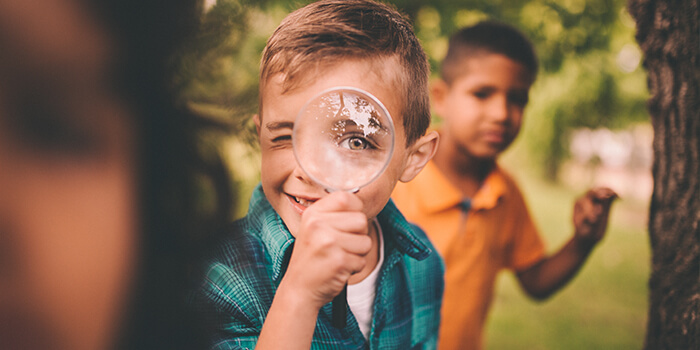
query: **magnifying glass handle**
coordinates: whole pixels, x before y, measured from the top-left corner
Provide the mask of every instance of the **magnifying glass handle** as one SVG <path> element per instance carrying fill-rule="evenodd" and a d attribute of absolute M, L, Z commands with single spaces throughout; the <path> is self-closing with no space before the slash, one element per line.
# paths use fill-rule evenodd
<path fill-rule="evenodd" d="M 342 291 L 333 299 L 332 304 L 332 322 L 333 326 L 340 329 L 346 327 L 346 320 L 347 298 L 347 286 L 346 284 Z"/>

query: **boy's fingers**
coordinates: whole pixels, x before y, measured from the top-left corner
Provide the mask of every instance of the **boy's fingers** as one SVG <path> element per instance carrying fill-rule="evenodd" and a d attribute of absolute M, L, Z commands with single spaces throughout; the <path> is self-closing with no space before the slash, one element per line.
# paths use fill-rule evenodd
<path fill-rule="evenodd" d="M 364 235 L 368 234 L 369 230 L 368 220 L 364 213 L 358 212 L 330 212 L 314 215 L 307 215 L 302 219 L 305 220 L 305 228 L 309 230 L 319 231 L 334 230 L 348 233 L 352 233 Z"/>
<path fill-rule="evenodd" d="M 362 211 L 363 207 L 363 203 L 356 195 L 342 191 L 336 191 L 318 200 L 313 206 L 315 210 L 322 211 Z"/>
<path fill-rule="evenodd" d="M 365 266 L 367 262 L 363 257 L 356 255 L 346 255 L 343 260 L 341 264 L 342 268 L 348 272 L 347 278 L 349 279 L 351 275 L 361 271 Z M 346 282 L 347 284 L 347 279 Z"/>
<path fill-rule="evenodd" d="M 596 210 L 596 206 L 590 198 L 582 198 L 581 200 L 577 201 L 579 214 L 583 220 L 583 221 L 587 222 L 591 222 L 595 218 Z"/>
<path fill-rule="evenodd" d="M 610 205 L 614 199 L 618 198 L 617 193 L 611 189 L 606 187 L 600 187 L 589 190 L 587 194 L 594 202 L 603 204 Z"/>
<path fill-rule="evenodd" d="M 603 236 L 611 203 L 618 196 L 615 192 L 608 188 L 604 187 L 599 187 L 587 191 L 584 196 L 578 199 L 575 204 L 574 211 L 574 222 L 576 233 L 580 237 L 588 239 L 600 240 Z"/>
<path fill-rule="evenodd" d="M 363 236 L 347 234 L 340 234 L 338 237 L 338 242 L 344 251 L 355 255 L 364 256 L 369 253 L 372 247 L 372 239 L 368 236 Z"/>
<path fill-rule="evenodd" d="M 585 217 L 585 210 L 583 200 L 578 200 L 575 202 L 574 209 L 574 223 L 575 227 L 579 227 L 583 224 Z"/>

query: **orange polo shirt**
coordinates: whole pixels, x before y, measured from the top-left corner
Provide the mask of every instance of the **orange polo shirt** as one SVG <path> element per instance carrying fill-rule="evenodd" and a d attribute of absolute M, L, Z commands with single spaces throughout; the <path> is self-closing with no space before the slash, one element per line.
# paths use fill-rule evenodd
<path fill-rule="evenodd" d="M 407 219 L 421 227 L 426 233 L 444 259 L 446 267 L 443 306 L 438 348 L 442 350 L 461 349 L 480 349 L 482 345 L 481 338 L 483 326 L 492 300 L 496 275 L 502 269 L 522 270 L 544 258 L 545 249 L 530 216 L 522 196 L 515 182 L 502 169 L 497 168 L 487 177 L 482 186 L 471 200 L 471 207 L 466 214 L 462 208 L 463 198 L 460 190 L 451 184 L 432 161 L 412 182 L 398 184 L 393 193 L 394 202 Z"/>

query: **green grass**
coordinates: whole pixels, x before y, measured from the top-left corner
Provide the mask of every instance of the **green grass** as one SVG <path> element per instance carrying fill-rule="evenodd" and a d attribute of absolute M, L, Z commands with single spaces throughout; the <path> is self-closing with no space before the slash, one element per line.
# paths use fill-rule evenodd
<path fill-rule="evenodd" d="M 529 300 L 520 289 L 513 275 L 505 271 L 498 279 L 496 293 L 486 328 L 485 340 L 487 349 L 640 349 L 643 344 L 647 314 L 647 283 L 650 261 L 650 251 L 646 227 L 647 213 L 646 203 L 617 200 L 613 207 L 608 231 L 606 237 L 595 250 L 574 280 L 547 301 L 539 302 Z M 546 182 L 528 170 L 522 170 L 520 163 L 512 157 L 506 157 L 505 165 L 517 179 L 526 198 L 533 216 L 550 252 L 556 250 L 570 238 L 573 232 L 571 221 L 574 200 L 580 194 L 562 186 Z"/>

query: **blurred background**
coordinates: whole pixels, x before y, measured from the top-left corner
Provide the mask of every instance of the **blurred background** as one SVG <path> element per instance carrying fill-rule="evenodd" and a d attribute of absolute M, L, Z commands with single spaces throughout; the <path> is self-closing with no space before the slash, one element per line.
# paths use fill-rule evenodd
<path fill-rule="evenodd" d="M 652 188 L 651 170 L 653 133 L 646 110 L 646 76 L 641 65 L 641 53 L 634 38 L 634 22 L 625 9 L 625 0 L 430 0 L 388 0 L 411 17 L 435 73 L 446 51 L 449 35 L 459 28 L 488 18 L 513 24 L 530 37 L 540 58 L 541 72 L 532 90 L 520 136 L 500 161 L 519 182 L 538 226 L 550 251 L 559 248 L 572 234 L 571 218 L 574 199 L 593 185 L 606 185 L 617 191 L 622 198 L 614 206 L 607 236 L 572 283 L 552 298 L 542 303 L 528 300 L 508 273 L 501 276 L 486 331 L 487 349 L 640 349 L 645 335 L 650 254 L 647 232 L 648 204 Z M 215 120 L 232 126 L 234 132 L 223 145 L 213 140 L 210 146 L 224 150 L 233 173 L 238 202 L 233 216 L 239 217 L 245 214 L 250 193 L 259 180 L 259 160 L 251 116 L 257 111 L 258 67 L 261 52 L 269 35 L 288 13 L 310 1 L 257 0 L 205 0 L 204 29 L 183 53 L 177 64 L 182 64 L 176 83 L 191 108 Z"/>

